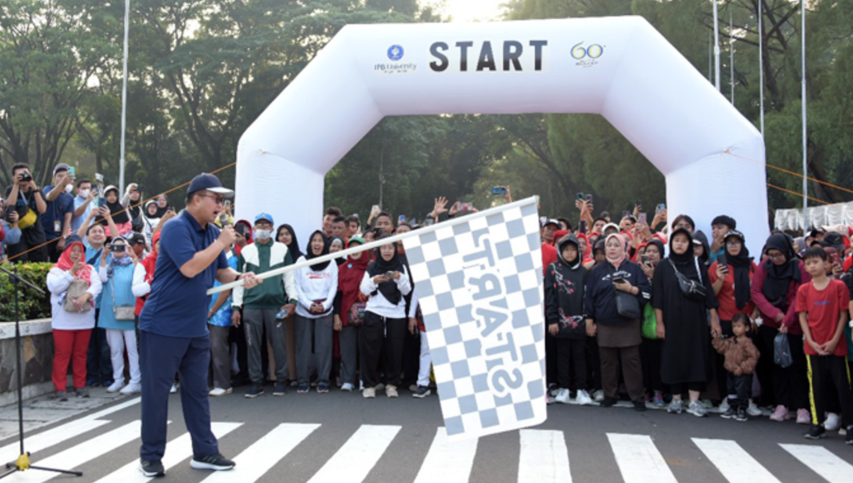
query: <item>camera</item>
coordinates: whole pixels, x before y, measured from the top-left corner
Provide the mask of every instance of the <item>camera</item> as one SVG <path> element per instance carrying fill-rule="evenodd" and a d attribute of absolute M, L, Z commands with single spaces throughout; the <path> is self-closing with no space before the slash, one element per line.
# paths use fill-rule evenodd
<path fill-rule="evenodd" d="M 19 180 L 23 182 L 29 182 L 33 180 L 32 176 L 29 172 L 24 172 L 19 174 Z"/>

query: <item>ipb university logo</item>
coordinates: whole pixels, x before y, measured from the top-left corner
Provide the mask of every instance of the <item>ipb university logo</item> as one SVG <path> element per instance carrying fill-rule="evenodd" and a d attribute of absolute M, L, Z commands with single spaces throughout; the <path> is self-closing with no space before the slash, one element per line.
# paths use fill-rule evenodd
<path fill-rule="evenodd" d="M 387 59 L 391 62 L 381 62 L 374 65 L 374 72 L 377 75 L 402 74 L 414 73 L 417 69 L 417 63 L 411 62 L 401 62 L 405 55 L 405 51 L 404 47 L 398 44 L 393 44 L 387 49 L 386 53 Z"/>
<path fill-rule="evenodd" d="M 600 44 L 591 44 L 584 47 L 585 41 L 583 41 L 573 46 L 570 52 L 572 57 L 577 61 L 575 65 L 585 68 L 593 67 L 599 63 L 598 59 L 601 58 L 604 53 L 605 47 Z"/>

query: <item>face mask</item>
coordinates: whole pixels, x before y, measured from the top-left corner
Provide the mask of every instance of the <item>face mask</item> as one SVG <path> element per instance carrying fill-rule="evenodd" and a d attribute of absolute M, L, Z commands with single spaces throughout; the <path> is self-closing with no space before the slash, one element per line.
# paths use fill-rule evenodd
<path fill-rule="evenodd" d="M 70 193 L 69 194 L 73 191 L 73 186 L 69 184 L 70 185 L 66 185 L 65 189 L 66 193 Z"/>
<path fill-rule="evenodd" d="M 271 238 L 272 232 L 273 231 L 269 230 L 258 229 L 256 230 L 255 231 L 255 235 L 258 240 L 267 240 Z"/>
<path fill-rule="evenodd" d="M 79 191 L 79 196 L 82 198 L 87 198 L 90 192 L 90 190 L 88 189 L 84 189 Z"/>

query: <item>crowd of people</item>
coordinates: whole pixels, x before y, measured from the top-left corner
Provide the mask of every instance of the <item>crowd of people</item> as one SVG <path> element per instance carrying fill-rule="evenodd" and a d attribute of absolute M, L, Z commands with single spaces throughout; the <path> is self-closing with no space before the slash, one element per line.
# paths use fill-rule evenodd
<path fill-rule="evenodd" d="M 784 232 L 771 234 L 759 255 L 751 256 L 734 217 L 720 214 L 710 225 L 710 239 L 685 213 L 669 220 L 665 205 L 656 206 L 650 223 L 640 204 L 615 222 L 607 212 L 595 217 L 591 197 L 577 196 L 578 216 L 541 220 L 545 313 L 548 402 L 609 407 L 625 400 L 640 412 L 652 407 L 703 417 L 716 405 L 722 418 L 743 422 L 766 413 L 773 422 L 791 419 L 808 426 L 806 437 L 819 439 L 828 431 L 846 431 L 846 442 L 853 445 L 853 397 L 849 379 L 853 361 L 853 342 L 848 324 L 853 286 L 850 228 L 842 226 L 817 229 L 796 240 Z M 234 220 L 226 199 L 212 194 L 218 226 L 233 227 L 233 240 L 223 257 L 235 273 L 259 274 L 303 261 L 308 265 L 250 288 L 226 289 L 210 299 L 207 316 L 210 335 L 209 397 L 222 397 L 245 385 L 245 398 L 260 397 L 272 382 L 272 396 L 283 396 L 293 386 L 297 392 L 361 391 L 363 398 L 398 397 L 403 387 L 420 399 L 432 393 L 430 354 L 417 296 L 402 243 L 389 243 L 376 250 L 311 264 L 312 259 L 445 220 L 474 208 L 439 197 L 422 225 L 374 207 L 366 223 L 335 208 L 326 209 L 321 226 L 300 245 L 292 225 L 278 224 L 269 213 L 256 213 L 252 220 Z M 164 225 L 177 215 L 165 195 L 143 204 L 141 187 L 131 183 L 123 195 L 112 185 L 95 194 L 96 185 L 85 179 L 76 180 L 70 167 L 61 163 L 53 171 L 54 186 L 37 189 L 26 165 L 14 166 L 15 185 L 6 190 L 6 210 L 0 230 L 5 252 L 19 260 L 51 260 L 56 263 L 48 275 L 55 344 L 54 370 L 55 398 L 66 400 L 68 364 L 73 364 L 73 389 L 77 397 L 88 397 L 87 387 L 105 385 L 108 391 L 133 394 L 144 390 L 140 374 L 145 368 L 145 354 L 138 352 L 139 317 L 161 267 L 157 262 Z M 171 377 L 173 392 L 180 382 Z"/>

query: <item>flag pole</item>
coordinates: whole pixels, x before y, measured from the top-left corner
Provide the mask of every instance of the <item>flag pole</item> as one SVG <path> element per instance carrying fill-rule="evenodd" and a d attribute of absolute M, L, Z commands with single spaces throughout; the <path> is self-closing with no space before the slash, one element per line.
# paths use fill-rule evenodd
<path fill-rule="evenodd" d="M 808 229 L 809 225 L 808 220 L 808 178 L 807 127 L 807 96 L 806 73 L 806 15 L 805 0 L 801 0 L 801 85 L 802 111 L 802 151 L 803 187 L 803 229 L 805 233 Z"/>
<path fill-rule="evenodd" d="M 127 97 L 128 57 L 129 14 L 130 0 L 125 0 L 124 36 L 123 59 L 123 74 L 122 97 L 121 120 L 120 153 L 120 164 L 119 187 L 119 192 L 120 196 L 124 193 L 125 187 L 125 159 L 126 137 L 126 111 Z"/>
<path fill-rule="evenodd" d="M 760 126 L 762 137 L 764 137 L 765 130 L 764 119 L 764 81 L 763 58 L 763 0 L 758 0 L 758 20 L 759 42 L 759 61 L 760 67 L 759 71 L 760 75 Z"/>
<path fill-rule="evenodd" d="M 714 46 L 715 68 L 715 86 L 719 92 L 721 90 L 720 81 L 720 59 L 719 36 L 719 31 L 718 4 L 717 0 L 713 0 L 714 35 Z"/>
<path fill-rule="evenodd" d="M 734 43 L 733 20 L 733 14 L 730 8 L 730 28 L 729 32 L 730 38 L 730 75 L 731 97 L 731 102 L 733 106 L 735 103 L 735 87 L 734 64 Z"/>
<path fill-rule="evenodd" d="M 409 238 L 466 223 L 476 219 L 490 216 L 510 209 L 539 204 L 539 196 L 534 196 L 528 198 L 460 217 L 405 233 L 395 235 L 365 244 L 361 246 L 344 250 L 293 264 L 256 275 L 258 279 L 265 279 L 281 275 L 291 271 L 343 257 L 356 253 L 373 249 Z M 242 280 L 215 287 L 208 290 L 206 295 L 211 295 L 243 285 Z"/>

